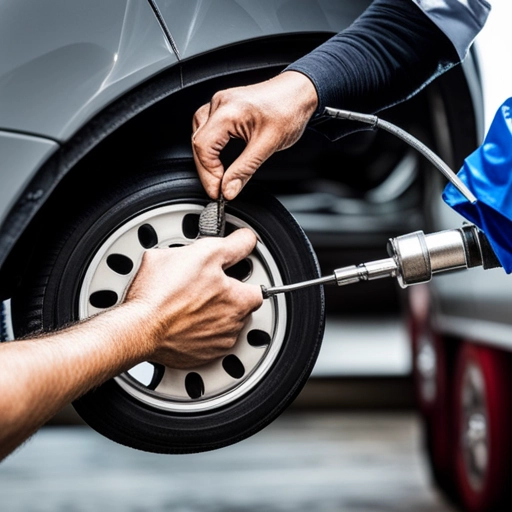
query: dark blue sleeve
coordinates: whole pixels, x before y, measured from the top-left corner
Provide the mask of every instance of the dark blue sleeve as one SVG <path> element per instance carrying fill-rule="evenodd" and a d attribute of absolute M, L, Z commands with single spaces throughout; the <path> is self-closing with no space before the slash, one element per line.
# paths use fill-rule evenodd
<path fill-rule="evenodd" d="M 310 78 L 317 89 L 319 104 L 316 115 L 320 115 L 326 106 L 370 113 L 374 113 L 411 97 L 436 77 L 460 61 L 459 55 L 450 40 L 412 0 L 375 0 L 369 7 L 351 26 L 285 69 L 301 72 Z"/>

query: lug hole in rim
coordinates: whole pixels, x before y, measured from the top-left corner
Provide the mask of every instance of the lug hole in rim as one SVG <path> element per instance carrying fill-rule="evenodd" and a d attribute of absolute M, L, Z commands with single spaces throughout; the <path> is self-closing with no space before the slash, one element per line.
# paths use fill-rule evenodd
<path fill-rule="evenodd" d="M 254 347 L 260 347 L 269 345 L 271 341 L 271 335 L 266 332 L 258 329 L 254 329 L 249 331 L 247 335 L 248 344 Z"/>
<path fill-rule="evenodd" d="M 109 290 L 101 290 L 90 294 L 89 301 L 92 306 L 99 309 L 105 309 L 114 306 L 118 300 L 118 296 L 116 292 Z"/>
<path fill-rule="evenodd" d="M 148 249 L 155 247 L 158 243 L 158 236 L 154 228 L 149 224 L 145 224 L 140 226 L 138 230 L 138 238 L 140 243 L 143 248 Z"/>
<path fill-rule="evenodd" d="M 128 275 L 133 270 L 134 264 L 132 260 L 128 257 L 124 255 L 120 254 L 112 254 L 107 257 L 106 262 L 109 268 L 115 272 L 121 275 Z"/>
<path fill-rule="evenodd" d="M 152 364 L 154 368 L 154 372 L 152 378 L 150 382 L 147 386 L 147 388 L 151 390 L 155 390 L 162 380 L 163 377 L 165 372 L 165 368 L 163 365 L 156 363 L 149 363 Z"/>
<path fill-rule="evenodd" d="M 204 383 L 202 377 L 198 373 L 194 372 L 187 373 L 185 380 L 185 388 L 189 397 L 193 399 L 197 399 L 204 395 L 205 390 Z"/>
<path fill-rule="evenodd" d="M 248 279 L 252 273 L 253 268 L 251 260 L 246 258 L 226 269 L 225 270 L 225 274 L 229 277 L 236 279 L 240 281 L 244 281 Z"/>
<path fill-rule="evenodd" d="M 194 239 L 198 237 L 199 231 L 199 214 L 189 213 L 183 217 L 182 224 L 182 231 L 184 236 L 188 239 Z"/>
<path fill-rule="evenodd" d="M 239 379 L 243 377 L 245 373 L 245 369 L 242 362 L 240 360 L 236 355 L 231 354 L 223 358 L 222 365 L 227 374 L 236 379 Z"/>

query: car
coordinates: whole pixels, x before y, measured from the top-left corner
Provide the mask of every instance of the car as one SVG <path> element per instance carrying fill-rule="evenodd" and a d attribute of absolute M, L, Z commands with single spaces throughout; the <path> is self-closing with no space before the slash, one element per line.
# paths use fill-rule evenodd
<path fill-rule="evenodd" d="M 0 298 L 8 308 L 15 338 L 53 329 L 109 308 L 121 301 L 145 248 L 190 244 L 197 235 L 199 213 L 208 201 L 195 173 L 190 146 L 191 115 L 219 89 L 256 82 L 270 77 L 348 25 L 371 3 L 366 0 L 283 1 L 175 2 L 165 0 L 52 1 L 3 3 L 0 24 L 0 146 L 2 157 L 0 199 Z M 267 285 L 313 278 L 335 267 L 381 256 L 389 237 L 428 226 L 425 207 L 438 190 L 430 164 L 392 135 L 376 131 L 359 132 L 333 143 L 310 129 L 294 147 L 271 157 L 241 196 L 227 206 L 228 231 L 249 225 L 260 238 L 256 251 L 231 272 L 240 279 Z M 253 315 L 231 354 L 207 366 L 183 372 L 146 362 L 77 400 L 74 406 L 88 424 L 111 439 L 131 447 L 162 453 L 186 453 L 220 448 L 254 434 L 278 416 L 298 394 L 314 366 L 322 340 L 325 311 L 323 290 L 312 288 L 270 300 Z M 471 52 L 463 66 L 455 67 L 406 103 L 392 108 L 381 114 L 429 144 L 447 161 L 456 166 L 477 145 L 482 107 L 481 81 L 475 52 Z M 328 291 L 327 311 L 342 308 L 346 312 L 397 307 L 400 299 L 392 283 L 374 283 L 336 298 Z M 223 154 L 226 163 L 235 158 L 241 146 L 234 140 Z"/>

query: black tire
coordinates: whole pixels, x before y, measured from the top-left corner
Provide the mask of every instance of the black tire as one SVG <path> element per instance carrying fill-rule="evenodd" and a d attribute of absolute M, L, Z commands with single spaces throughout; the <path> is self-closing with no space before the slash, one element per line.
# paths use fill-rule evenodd
<path fill-rule="evenodd" d="M 6 315 L 5 306 L 3 302 L 0 302 L 0 342 L 8 341 L 7 322 Z"/>
<path fill-rule="evenodd" d="M 316 287 L 288 294 L 285 301 L 287 319 L 284 340 L 275 359 L 260 381 L 241 397 L 218 408 L 193 413 L 164 410 L 144 403 L 128 393 L 113 379 L 76 401 L 74 407 L 83 419 L 96 430 L 112 440 L 134 448 L 156 453 L 190 453 L 211 450 L 235 443 L 254 434 L 270 423 L 292 402 L 309 377 L 320 349 L 324 325 L 324 304 L 323 291 Z M 167 162 L 106 193 L 66 216 L 72 218 L 51 237 L 39 242 L 38 256 L 12 303 L 14 329 L 17 337 L 32 332 L 52 330 L 79 319 L 78 298 L 86 270 L 98 248 L 116 228 L 140 213 L 162 205 L 186 203 L 206 205 L 207 199 L 190 162 Z M 319 273 L 316 257 L 305 235 L 294 219 L 276 199 L 249 186 L 238 198 L 227 205 L 227 213 L 240 219 L 254 229 L 274 259 L 284 282 L 293 282 L 317 277 Z"/>

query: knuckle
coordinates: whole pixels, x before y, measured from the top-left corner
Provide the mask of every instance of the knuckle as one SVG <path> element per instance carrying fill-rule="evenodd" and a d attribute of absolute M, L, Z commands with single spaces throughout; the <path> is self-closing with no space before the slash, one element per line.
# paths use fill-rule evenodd
<path fill-rule="evenodd" d="M 211 102 L 214 107 L 218 107 L 218 106 L 223 104 L 228 103 L 232 100 L 233 96 L 234 89 L 232 88 L 228 88 L 230 89 L 225 89 L 217 91 L 212 97 L 212 98 Z"/>
<path fill-rule="evenodd" d="M 211 104 L 214 111 L 221 110 L 224 118 L 230 119 L 234 122 L 239 120 L 240 113 L 247 111 L 248 115 L 251 111 L 248 99 L 239 93 L 239 88 L 230 88 L 232 89 L 227 89 L 216 92 L 212 98 Z"/>
<path fill-rule="evenodd" d="M 225 338 L 223 349 L 228 350 L 232 348 L 233 348 L 236 343 L 239 331 L 237 330 L 236 332 Z"/>
<path fill-rule="evenodd" d="M 204 148 L 204 137 L 202 131 L 203 130 L 199 130 L 194 133 L 192 137 L 191 142 L 193 149 L 193 150 L 196 154 L 200 156 L 203 154 Z"/>

